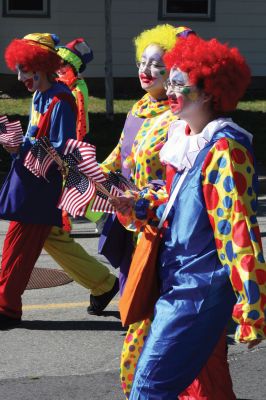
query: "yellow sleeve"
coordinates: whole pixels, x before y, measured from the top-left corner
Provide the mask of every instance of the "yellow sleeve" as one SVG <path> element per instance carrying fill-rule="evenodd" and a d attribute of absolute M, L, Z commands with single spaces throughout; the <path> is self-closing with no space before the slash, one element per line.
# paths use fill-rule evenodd
<path fill-rule="evenodd" d="M 111 171 L 113 172 L 120 171 L 122 170 L 121 159 L 121 148 L 124 136 L 124 132 L 122 132 L 119 141 L 117 145 L 108 157 L 101 163 L 101 167 L 103 171 L 107 173 Z"/>
<path fill-rule="evenodd" d="M 261 238 L 256 216 L 257 209 L 256 186 L 256 179 L 252 157 L 247 149 L 233 140 L 223 138 L 216 143 L 208 154 L 203 169 L 203 191 L 209 217 L 214 233 L 219 258 L 222 264 L 229 274 L 232 285 L 237 297 L 237 303 L 234 308 L 233 319 L 239 324 L 235 336 L 237 341 L 244 342 L 253 340 L 257 338 L 265 338 L 266 334 L 265 314 L 266 296 L 266 268 L 262 248 Z"/>

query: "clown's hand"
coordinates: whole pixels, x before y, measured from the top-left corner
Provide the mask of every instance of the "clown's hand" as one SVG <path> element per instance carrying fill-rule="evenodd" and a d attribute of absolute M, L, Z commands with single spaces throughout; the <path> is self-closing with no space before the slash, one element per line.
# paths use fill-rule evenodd
<path fill-rule="evenodd" d="M 69 167 L 65 164 L 61 164 L 58 168 L 58 169 L 61 173 L 64 179 L 66 179 L 68 175 L 69 171 Z"/>
<path fill-rule="evenodd" d="M 134 196 L 130 194 L 125 195 L 117 197 L 112 197 L 114 198 L 108 200 L 111 204 L 116 210 L 117 211 L 123 215 L 127 215 L 131 213 L 133 206 L 134 208 L 135 199 L 134 201 Z"/>

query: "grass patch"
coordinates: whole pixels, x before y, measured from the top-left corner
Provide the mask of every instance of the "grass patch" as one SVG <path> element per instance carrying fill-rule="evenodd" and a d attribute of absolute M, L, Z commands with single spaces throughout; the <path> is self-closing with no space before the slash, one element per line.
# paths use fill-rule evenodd
<path fill-rule="evenodd" d="M 28 116 L 30 111 L 31 97 L 27 97 L 18 99 L 8 98 L 0 99 L 0 115 L 7 115 L 11 116 L 15 114 L 22 116 Z M 104 114 L 106 109 L 106 100 L 94 97 L 90 97 L 89 102 L 89 113 L 99 113 Z M 136 100 L 114 100 L 114 113 L 127 113 L 132 106 Z"/>
<path fill-rule="evenodd" d="M 117 143 L 121 134 L 127 113 L 136 100 L 130 100 L 118 99 L 114 100 L 114 116 L 113 120 L 107 119 L 105 114 L 106 100 L 95 97 L 90 97 L 89 106 L 90 131 L 89 140 L 92 144 L 96 145 L 98 161 L 102 161 L 110 153 Z M 266 98 L 253 98 L 249 97 L 245 100 L 241 101 L 238 105 L 237 110 L 231 115 L 234 121 L 254 135 L 254 149 L 257 160 L 266 167 Z M 28 122 L 28 118 L 31 101 L 31 96 L 15 99 L 6 97 L 0 99 L 0 115 L 7 115 L 11 120 L 20 119 L 25 132 Z M 0 167 L 1 171 L 5 171 L 9 168 L 10 162 L 9 155 L 0 147 Z"/>
<path fill-rule="evenodd" d="M 31 101 L 31 97 L 26 97 L 17 99 L 11 98 L 0 98 L 0 115 L 7 115 L 11 116 L 15 114 L 23 116 L 28 116 L 30 108 Z M 259 112 L 266 113 L 266 99 L 254 99 L 252 100 L 249 99 L 239 102 L 237 109 L 238 110 L 253 112 Z M 106 101 L 107 100 L 91 96 L 89 100 L 89 113 L 99 113 L 104 114 L 106 109 Z M 128 111 L 132 106 L 136 100 L 132 100 L 116 99 L 114 102 L 114 113 L 123 113 L 127 114 Z"/>
<path fill-rule="evenodd" d="M 106 101 L 107 100 L 94 97 L 90 97 L 89 102 L 89 113 L 102 113 L 104 114 L 106 110 Z M 136 100 L 126 100 L 123 99 L 119 100 L 114 100 L 114 114 L 121 113 L 127 114 L 127 113 L 131 108 L 132 107 Z"/>
<path fill-rule="evenodd" d="M 243 101 L 239 102 L 237 109 L 240 110 L 246 110 L 255 112 L 257 111 L 266 113 L 266 100 L 252 100 L 254 101 L 246 100 L 248 101 Z"/>

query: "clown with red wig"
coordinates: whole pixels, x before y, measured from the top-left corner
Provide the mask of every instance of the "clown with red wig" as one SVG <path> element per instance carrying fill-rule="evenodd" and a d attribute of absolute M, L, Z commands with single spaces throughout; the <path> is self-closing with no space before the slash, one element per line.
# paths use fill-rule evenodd
<path fill-rule="evenodd" d="M 7 48 L 5 54 L 6 63 L 10 69 L 17 72 L 19 79 L 33 95 L 30 120 L 23 144 L 15 149 L 6 147 L 6 150 L 12 153 L 13 161 L 10 171 L 0 191 L 0 218 L 11 221 L 5 240 L 3 249 L 0 280 L 0 328 L 11 327 L 20 322 L 22 313 L 22 306 L 21 297 L 27 285 L 32 270 L 52 227 L 62 225 L 61 211 L 57 207 L 62 188 L 62 176 L 55 165 L 51 166 L 47 176 L 48 182 L 42 178 L 38 178 L 22 165 L 26 155 L 38 138 L 47 136 L 54 148 L 60 153 L 63 149 L 67 140 L 75 137 L 76 125 L 76 107 L 74 98 L 67 86 L 54 80 L 55 74 L 60 65 L 60 60 L 55 47 L 58 42 L 58 38 L 48 33 L 34 33 L 26 36 L 22 39 L 14 39 Z"/>
<path fill-rule="evenodd" d="M 57 48 L 58 38 L 54 35 L 40 33 L 27 35 L 23 40 L 15 39 L 7 49 L 5 55 L 8 66 L 18 72 L 18 79 L 22 81 L 30 92 L 34 92 L 31 117 L 24 145 L 21 148 L 12 168 L 12 172 L 6 182 L 0 195 L 1 213 L 2 218 L 29 223 L 30 234 L 40 238 L 37 246 L 34 241 L 29 240 L 23 246 L 29 257 L 26 269 L 24 265 L 24 252 L 21 261 L 22 268 L 20 274 L 25 270 L 25 277 L 17 275 L 8 280 L 2 296 L 0 291 L 0 313 L 0 326 L 1 319 L 6 321 L 6 325 L 11 325 L 20 320 L 21 312 L 21 294 L 25 288 L 30 273 L 42 247 L 68 274 L 75 281 L 91 291 L 92 295 L 101 297 L 105 308 L 118 290 L 116 277 L 108 268 L 86 252 L 80 244 L 74 241 L 62 227 L 62 216 L 60 211 L 56 208 L 62 185 L 62 178 L 58 171 L 51 171 L 52 175 L 48 177 L 49 183 L 30 174 L 23 165 L 24 157 L 36 137 L 47 134 L 53 146 L 61 153 L 68 138 L 81 138 L 78 133 L 80 126 L 84 127 L 83 134 L 87 133 L 84 103 L 80 102 L 82 95 L 75 92 L 74 87 L 67 87 L 66 82 L 55 81 L 56 73 L 62 66 L 62 57 L 75 68 L 75 75 L 84 70 L 86 65 L 92 58 L 92 52 L 82 38 L 77 39 L 63 47 Z M 9 252 L 17 255 L 21 249 L 10 245 Z M 16 291 L 12 285 L 16 278 L 20 279 L 21 284 Z M 7 257 L 7 263 L 6 270 L 16 268 L 16 263 L 12 264 Z M 14 304 L 13 308 L 9 307 L 8 313 L 2 304 L 3 301 Z M 7 291 L 10 286 L 13 292 L 8 299 Z M 22 230 L 20 241 L 23 244 L 24 231 Z M 82 89 L 79 85 L 74 85 L 78 92 Z M 6 241 L 5 249 L 9 248 L 10 241 Z M 20 175 L 21 179 L 17 178 L 16 174 Z M 0 277 L 0 290 L 2 281 Z"/>
<path fill-rule="evenodd" d="M 237 325 L 235 336 L 236 341 L 246 343 L 250 349 L 266 337 L 265 310 L 266 289 L 265 285 L 266 267 L 256 215 L 257 207 L 257 182 L 252 145 L 252 135 L 225 115 L 235 109 L 250 81 L 250 71 L 243 57 L 236 48 L 230 48 L 215 39 L 208 41 L 190 35 L 186 40 L 179 40 L 173 49 L 165 54 L 164 60 L 169 71 L 169 80 L 165 83 L 172 113 L 181 117 L 170 124 L 168 140 L 160 151 L 160 159 L 167 167 L 167 186 L 175 195 L 173 204 L 168 215 L 159 253 L 158 265 L 161 285 L 161 294 L 155 306 L 153 322 L 138 361 L 130 395 L 130 400 L 165 400 L 188 399 L 235 400 L 226 355 L 225 329 L 232 315 Z M 134 224 L 139 229 L 148 222 L 145 218 L 137 219 L 138 201 L 144 201 L 147 192 L 143 190 L 133 209 L 119 218 L 125 224 Z M 121 204 L 115 207 L 122 213 L 125 205 L 120 198 Z M 162 205 L 157 210 L 158 217 L 166 206 Z M 197 385 L 197 376 L 204 385 Z"/>

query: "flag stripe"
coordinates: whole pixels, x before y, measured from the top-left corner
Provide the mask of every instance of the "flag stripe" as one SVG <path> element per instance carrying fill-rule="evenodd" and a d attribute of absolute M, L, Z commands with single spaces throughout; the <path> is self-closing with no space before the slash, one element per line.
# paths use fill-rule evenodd
<path fill-rule="evenodd" d="M 64 151 L 64 155 L 73 153 L 77 148 L 83 160 L 77 164 L 79 170 L 90 178 L 98 182 L 104 182 L 106 179 L 99 165 L 96 160 L 96 147 L 88 143 L 78 141 L 73 139 L 69 139 L 66 144 Z"/>
<path fill-rule="evenodd" d="M 50 167 L 54 161 L 53 156 L 59 156 L 58 154 L 51 144 L 48 138 L 41 138 L 35 143 L 27 154 L 24 160 L 24 166 L 36 176 L 39 177 L 43 176 L 46 180 L 46 175 Z"/>
<path fill-rule="evenodd" d="M 3 115 L 5 116 L 0 116 L 0 123 L 4 123 L 4 124 L 8 122 L 8 120 L 7 116 Z"/>
<path fill-rule="evenodd" d="M 115 213 L 115 210 L 108 200 L 107 196 L 101 196 L 97 195 L 96 194 L 95 199 L 91 207 L 91 210 L 97 212 Z M 111 195 L 119 197 L 120 193 L 121 194 L 119 190 L 115 186 L 111 186 L 110 193 Z"/>
<path fill-rule="evenodd" d="M 87 205 L 93 196 L 95 191 L 95 188 L 93 184 L 89 183 L 89 185 L 85 193 L 81 194 L 76 187 L 70 189 L 65 187 L 61 196 L 59 203 L 58 208 L 66 210 L 70 214 L 74 217 L 78 216 L 84 216 L 86 211 Z"/>
<path fill-rule="evenodd" d="M 23 132 L 20 121 L 8 122 L 8 120 L 6 116 L 1 116 L 0 119 L 0 144 L 12 147 L 16 147 L 20 145 L 23 141 Z"/>

